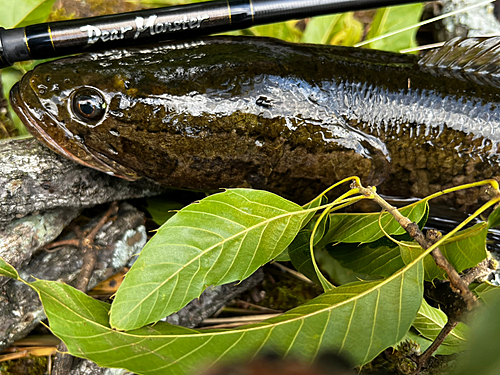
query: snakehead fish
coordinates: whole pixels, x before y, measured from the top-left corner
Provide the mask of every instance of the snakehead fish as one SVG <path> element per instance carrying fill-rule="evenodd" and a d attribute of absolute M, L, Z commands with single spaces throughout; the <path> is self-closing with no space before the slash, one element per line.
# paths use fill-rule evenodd
<path fill-rule="evenodd" d="M 129 180 L 145 177 L 171 187 L 206 190 L 228 187 L 250 187 L 270 190 L 300 202 L 306 201 L 336 181 L 351 175 L 359 175 L 366 184 L 380 185 L 379 191 L 392 195 L 421 197 L 448 186 L 499 176 L 500 102 L 498 38 L 454 40 L 419 61 L 417 57 L 379 51 L 319 45 L 293 44 L 267 38 L 213 37 L 189 42 L 168 44 L 144 49 L 128 49 L 70 57 L 39 65 L 14 86 L 11 92 L 12 105 L 31 133 L 53 150 L 77 162 Z M 459 195 L 459 203 L 473 202 L 479 195 Z"/>

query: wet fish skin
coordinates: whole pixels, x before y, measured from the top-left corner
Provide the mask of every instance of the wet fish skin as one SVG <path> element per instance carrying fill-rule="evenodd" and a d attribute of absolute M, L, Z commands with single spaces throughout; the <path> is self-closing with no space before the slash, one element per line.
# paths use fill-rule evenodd
<path fill-rule="evenodd" d="M 265 38 L 214 37 L 142 50 L 136 49 L 90 54 L 58 60 L 38 66 L 13 88 L 11 98 L 14 107 L 29 129 L 36 137 L 56 151 L 81 163 L 127 179 L 147 177 L 167 186 L 210 191 L 222 187 L 248 186 L 270 190 L 300 202 L 306 201 L 339 179 L 358 174 L 366 184 L 380 185 L 382 193 L 404 196 L 422 196 L 454 184 L 498 176 L 499 112 L 500 90 L 496 86 L 457 78 L 451 74 L 419 65 L 416 57 L 368 50 L 316 45 L 298 45 Z M 75 113 L 75 98 L 91 92 L 100 95 L 105 103 L 98 120 L 86 121 Z"/>

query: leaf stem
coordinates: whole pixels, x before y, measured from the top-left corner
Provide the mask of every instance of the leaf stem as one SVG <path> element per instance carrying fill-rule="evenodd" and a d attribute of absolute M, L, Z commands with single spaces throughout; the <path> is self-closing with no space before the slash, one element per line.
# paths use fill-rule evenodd
<path fill-rule="evenodd" d="M 310 202 L 302 206 L 302 207 L 306 207 L 310 205 L 317 199 L 322 196 L 324 196 L 330 191 L 336 187 L 339 186 L 344 183 L 352 181 L 357 186 L 361 186 L 361 182 L 359 177 L 357 176 L 351 176 L 349 177 L 342 179 L 344 180 L 339 181 L 333 185 L 332 185 L 325 190 Z M 339 200 L 340 198 L 339 196 L 334 202 Z"/>

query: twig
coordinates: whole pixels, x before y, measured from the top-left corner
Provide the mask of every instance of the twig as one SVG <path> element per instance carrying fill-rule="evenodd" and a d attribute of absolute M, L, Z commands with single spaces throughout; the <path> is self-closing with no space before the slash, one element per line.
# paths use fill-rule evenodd
<path fill-rule="evenodd" d="M 119 207 L 117 202 L 113 202 L 108 210 L 91 231 L 87 235 L 83 236 L 79 229 L 75 228 L 79 240 L 72 240 L 56 242 L 50 247 L 58 247 L 62 245 L 70 245 L 78 247 L 83 253 L 83 264 L 77 279 L 76 289 L 86 292 L 90 278 L 97 262 L 97 248 L 94 244 L 94 239 L 98 232 L 109 219 L 113 215 L 117 213 Z M 73 357 L 67 353 L 68 350 L 64 342 L 61 342 L 58 348 L 58 352 L 54 360 L 53 371 L 54 375 L 63 375 L 70 374 L 73 361 Z"/>
<path fill-rule="evenodd" d="M 221 324 L 237 323 L 246 324 L 259 322 L 268 319 L 276 317 L 282 314 L 256 314 L 254 315 L 250 315 L 233 317 L 217 318 L 207 318 L 203 320 L 202 324 L 206 325 Z"/>
<path fill-rule="evenodd" d="M 312 285 L 316 285 L 316 284 L 304 275 L 301 273 L 291 269 L 277 262 L 274 261 L 270 264 L 272 265 L 283 271 L 288 273 L 295 278 L 305 283 Z"/>
<path fill-rule="evenodd" d="M 436 230 L 431 230 L 427 231 L 427 236 L 424 236 L 418 225 L 402 215 L 396 208 L 392 206 L 380 197 L 373 189 L 357 186 L 361 194 L 371 198 L 384 209 L 389 212 L 416 242 L 425 250 L 429 249 L 433 245 L 440 240 L 441 236 L 440 232 Z M 476 304 L 477 299 L 470 290 L 467 283 L 463 280 L 454 268 L 443 255 L 439 248 L 436 248 L 430 253 L 438 267 L 445 271 L 450 282 L 450 286 L 454 292 L 460 295 L 466 304 L 468 310 L 470 311 Z M 422 355 L 415 359 L 417 365 L 417 369 L 413 374 L 418 374 L 427 361 L 443 342 L 451 331 L 457 326 L 459 320 L 449 317 L 446 324 L 433 342 Z"/>
<path fill-rule="evenodd" d="M 427 361 L 439 347 L 443 342 L 451 331 L 457 326 L 459 322 L 450 318 L 431 345 L 427 349 L 423 354 L 418 357 L 417 362 L 418 366 L 414 374 L 418 374 Z"/>
<path fill-rule="evenodd" d="M 86 290 L 97 261 L 97 248 L 93 245 L 94 239 L 98 232 L 109 219 L 113 215 L 117 213 L 118 209 L 118 202 L 113 202 L 106 213 L 88 235 L 81 239 L 80 246 L 84 255 L 82 268 L 78 277 L 76 289 L 86 292 Z"/>
<path fill-rule="evenodd" d="M 426 238 L 419 228 L 418 225 L 407 218 L 400 213 L 397 208 L 391 205 L 384 200 L 373 190 L 369 188 L 358 187 L 361 194 L 369 196 L 380 206 L 391 214 L 396 220 L 419 245 L 425 250 L 432 246 L 434 242 L 430 239 Z M 430 253 L 437 265 L 447 273 L 452 289 L 456 292 L 463 298 L 467 305 L 467 309 L 471 310 L 475 306 L 477 299 L 469 289 L 467 284 L 462 280 L 457 272 L 444 256 L 440 250 L 437 248 Z"/>

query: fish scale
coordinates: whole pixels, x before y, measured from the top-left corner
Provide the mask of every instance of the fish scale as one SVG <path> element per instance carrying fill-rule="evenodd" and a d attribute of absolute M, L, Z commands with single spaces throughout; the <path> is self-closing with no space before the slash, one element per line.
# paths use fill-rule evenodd
<path fill-rule="evenodd" d="M 148 178 L 170 187 L 210 191 L 225 187 L 250 187 L 269 190 L 299 202 L 307 201 L 335 182 L 351 175 L 359 175 L 365 184 L 378 185 L 383 194 L 420 197 L 450 186 L 498 176 L 498 143 L 500 139 L 500 92 L 494 75 L 489 78 L 483 71 L 494 68 L 483 67 L 480 80 L 468 64 L 457 65 L 450 57 L 455 49 L 464 49 L 464 41 L 454 40 L 443 47 L 444 53 L 434 52 L 420 61 L 416 57 L 380 51 L 321 45 L 295 44 L 267 38 L 235 37 L 214 37 L 141 49 L 131 49 L 66 58 L 39 65 L 11 90 L 11 103 L 30 132 L 52 149 L 80 163 L 126 179 Z M 474 53 L 480 53 L 482 62 L 500 46 L 500 39 L 472 40 Z M 478 190 L 465 200 L 457 195 L 454 205 L 475 204 L 482 193 Z M 467 51 L 458 53 L 461 61 L 476 61 L 463 56 Z"/>

